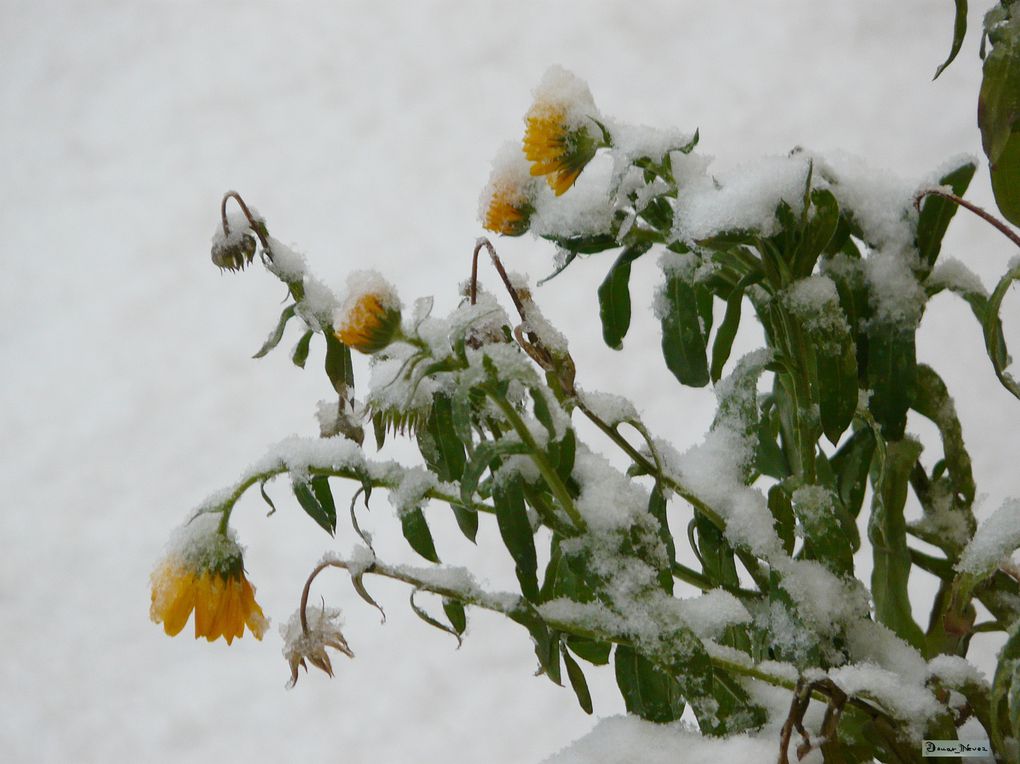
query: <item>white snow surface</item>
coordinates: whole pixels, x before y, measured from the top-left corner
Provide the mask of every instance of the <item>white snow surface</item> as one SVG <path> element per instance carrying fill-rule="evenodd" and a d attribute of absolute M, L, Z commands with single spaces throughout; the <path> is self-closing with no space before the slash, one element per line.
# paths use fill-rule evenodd
<path fill-rule="evenodd" d="M 286 358 L 301 329 L 293 321 L 280 347 L 260 362 L 249 360 L 277 320 L 285 290 L 255 262 L 243 274 L 219 274 L 209 261 L 209 232 L 218 224 L 220 195 L 233 187 L 267 219 L 281 270 L 315 274 L 308 317 L 330 316 L 349 270 L 375 268 L 389 274 L 406 300 L 434 293 L 438 317 L 455 308 L 479 228 L 474 213 L 498 145 L 519 139 L 533 89 L 549 66 L 558 62 L 588 82 L 598 109 L 621 120 L 702 137 L 694 155 L 672 157 L 682 184 L 803 145 L 825 154 L 838 147 L 902 178 L 925 177 L 948 156 L 981 150 L 972 112 L 981 75 L 973 31 L 954 65 L 931 84 L 952 29 L 952 3 L 813 0 L 767 0 L 735 6 L 684 0 L 650 0 L 638 11 L 622 0 L 467 4 L 445 0 L 400 5 L 313 1 L 305 3 L 37 2 L 7 0 L 0 12 L 0 149 L 6 182 L 0 186 L 3 399 L 0 428 L 9 442 L 0 469 L 5 509 L 0 515 L 0 606 L 6 659 L 0 663 L 0 744 L 5 762 L 332 761 L 472 762 L 537 762 L 595 728 L 559 760 L 599 763 L 663 754 L 671 761 L 775 761 L 774 737 L 707 742 L 686 731 L 626 719 L 610 670 L 586 668 L 597 718 L 578 709 L 570 691 L 534 675 L 533 647 L 523 630 L 500 617 L 472 612 L 463 649 L 409 613 L 406 588 L 366 576 L 365 585 L 387 610 L 387 624 L 353 593 L 343 571 L 324 571 L 309 600 L 344 609 L 344 632 L 358 659 L 334 661 L 335 680 L 315 671 L 288 692 L 278 633 L 225 643 L 166 636 L 148 617 L 148 577 L 174 528 L 210 493 L 233 483 L 268 447 L 293 433 L 316 436 L 315 401 L 331 394 L 317 337 L 303 372 Z M 683 452 L 701 441 L 715 411 L 709 393 L 679 387 L 660 362 L 658 324 L 648 307 L 661 276 L 652 256 L 634 263 L 631 286 L 635 317 L 621 353 L 603 347 L 595 292 L 610 263 L 592 256 L 533 293 L 547 318 L 569 338 L 580 385 L 635 400 L 649 428 Z M 923 317 L 918 356 L 935 364 L 953 391 L 987 508 L 1016 493 L 1015 441 L 1020 409 L 994 378 L 969 307 L 946 295 Z M 294 611 L 307 573 L 328 549 L 346 556 L 354 536 L 345 509 L 356 486 L 333 481 L 340 520 L 335 541 L 307 519 L 280 480 L 266 487 L 279 509 L 270 519 L 256 488 L 238 504 L 233 520 L 259 603 L 278 624 Z M 489 591 L 514 590 L 516 579 L 493 524 L 482 522 L 477 549 L 462 539 L 445 506 L 426 506 L 443 562 L 470 569 Z M 997 233 L 960 212 L 945 247 L 985 284 L 995 284 L 1014 251 Z M 421 567 L 384 502 L 373 495 L 372 510 L 355 509 L 381 557 Z M 493 240 L 507 265 L 538 279 L 553 270 L 554 246 L 523 237 Z M 970 653 L 987 676 L 1000 643 L 978 634 Z M 1002 314 L 1008 343 L 1020 347 L 1018 302 L 1007 295 Z M 967 198 L 993 209 L 986 168 L 981 167 Z M 733 358 L 761 344 L 752 320 L 738 336 Z M 896 238 L 898 218 L 875 211 L 874 234 Z M 411 451 L 391 438 L 380 458 L 411 463 Z M 370 374 L 361 358 L 354 360 L 360 398 Z M 495 295 L 498 278 L 482 264 L 481 278 Z M 913 591 L 931 594 L 931 582 L 912 576 Z M 597 433 L 584 433 L 595 448 L 610 453 Z M 866 579 L 871 567 L 862 553 L 857 572 Z M 972 25 L 989 4 L 972 3 Z M 586 174 L 563 200 L 584 189 Z"/>

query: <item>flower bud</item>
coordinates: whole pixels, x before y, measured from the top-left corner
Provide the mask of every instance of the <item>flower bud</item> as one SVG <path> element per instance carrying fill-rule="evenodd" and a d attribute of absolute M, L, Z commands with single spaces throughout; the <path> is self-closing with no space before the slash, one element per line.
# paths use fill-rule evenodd
<path fill-rule="evenodd" d="M 335 316 L 335 336 L 345 345 L 366 354 L 373 354 L 385 348 L 399 335 L 401 319 L 401 304 L 394 288 L 375 271 L 362 271 L 351 274 L 348 285 L 348 297 Z"/>

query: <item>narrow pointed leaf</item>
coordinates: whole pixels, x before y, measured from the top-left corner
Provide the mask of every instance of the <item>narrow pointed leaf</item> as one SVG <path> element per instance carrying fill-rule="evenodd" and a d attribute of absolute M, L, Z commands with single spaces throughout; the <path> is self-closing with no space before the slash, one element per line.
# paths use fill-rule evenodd
<path fill-rule="evenodd" d="M 287 323 L 295 314 L 295 305 L 287 305 L 282 312 L 276 326 L 260 349 L 252 358 L 262 358 L 278 345 L 284 334 Z"/>

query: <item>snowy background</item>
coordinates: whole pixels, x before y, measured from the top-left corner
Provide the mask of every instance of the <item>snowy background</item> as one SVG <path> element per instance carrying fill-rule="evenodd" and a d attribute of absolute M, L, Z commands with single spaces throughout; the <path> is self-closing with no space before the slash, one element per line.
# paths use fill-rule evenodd
<path fill-rule="evenodd" d="M 988 1 L 975 3 L 964 52 L 936 84 L 929 80 L 950 46 L 953 4 L 948 0 L 557 2 L 63 2 L 0 0 L 0 257 L 3 460 L 0 464 L 0 757 L 5 761 L 210 761 L 539 762 L 593 728 L 568 690 L 532 676 L 534 659 L 526 632 L 498 618 L 475 614 L 463 649 L 412 616 L 402 587 L 367 582 L 390 616 L 384 627 L 339 574 L 322 576 L 315 592 L 344 609 L 355 661 L 336 660 L 337 677 L 304 676 L 291 692 L 276 627 L 294 610 L 307 571 L 327 548 L 346 552 L 353 536 L 343 519 L 334 543 L 301 513 L 282 484 L 269 487 L 281 510 L 269 520 L 256 493 L 242 501 L 234 515 L 258 598 L 275 625 L 262 643 L 247 637 L 231 646 L 167 637 L 148 618 L 148 575 L 169 533 L 195 505 L 288 434 L 314 434 L 313 403 L 329 393 L 317 345 L 303 373 L 286 358 L 297 329 L 269 359 L 249 360 L 275 321 L 285 290 L 258 267 L 240 276 L 221 276 L 207 259 L 221 192 L 235 187 L 266 216 L 273 234 L 306 253 L 312 270 L 339 288 L 349 269 L 372 266 L 394 279 L 406 300 L 433 293 L 441 312 L 453 307 L 477 235 L 477 197 L 499 144 L 519 138 L 533 85 L 556 62 L 587 80 L 602 112 L 633 122 L 701 130 L 701 146 L 721 167 L 799 146 L 850 151 L 901 177 L 922 177 L 952 154 L 981 151 L 973 116 L 980 73 L 977 28 Z M 582 386 L 629 395 L 655 431 L 685 447 L 700 440 L 715 407 L 710 392 L 681 389 L 661 366 L 656 325 L 648 307 L 659 276 L 652 257 L 637 262 L 632 283 L 636 316 L 622 354 L 600 342 L 595 291 L 610 261 L 592 257 L 536 293 L 542 308 L 571 339 Z M 937 366 L 957 396 L 987 514 L 1020 488 L 1015 465 L 1020 406 L 999 387 L 980 345 L 980 330 L 961 300 L 937 297 L 921 329 L 919 354 Z M 945 247 L 992 284 L 1013 254 L 1004 239 L 960 214 Z M 441 506 L 429 510 L 443 559 L 471 565 L 497 588 L 512 585 L 512 570 L 502 556 L 469 550 Z M 365 519 L 385 559 L 413 560 L 381 495 Z M 527 239 L 496 244 L 512 267 L 537 278 L 551 271 L 551 246 Z M 623 711 L 609 672 L 590 672 L 597 718 Z M 1004 312 L 1008 342 L 1020 348 L 1020 309 L 1011 297 Z M 994 664 L 995 640 L 978 638 L 971 652 L 986 671 Z M 969 197 L 990 207 L 987 173 L 982 167 Z M 498 536 L 483 523 L 479 547 L 492 551 Z M 352 489 L 336 484 L 339 505 Z M 752 326 L 741 346 L 756 345 Z"/>

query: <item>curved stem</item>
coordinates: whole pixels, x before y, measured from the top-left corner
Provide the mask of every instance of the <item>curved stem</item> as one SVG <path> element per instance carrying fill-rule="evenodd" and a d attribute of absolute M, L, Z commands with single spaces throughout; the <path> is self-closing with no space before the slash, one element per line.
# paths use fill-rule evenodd
<path fill-rule="evenodd" d="M 966 209 L 990 224 L 1017 246 L 1020 247 L 1020 236 L 1003 222 L 980 207 L 971 203 L 956 195 L 938 188 L 923 190 L 915 196 L 914 203 L 915 208 L 920 209 L 920 204 L 923 198 L 930 195 L 940 196 Z"/>
<path fill-rule="evenodd" d="M 526 425 L 513 407 L 507 400 L 490 389 L 486 391 L 490 398 L 500 409 L 524 444 L 529 449 L 531 458 L 547 483 L 550 489 L 578 530 L 582 531 L 586 529 L 587 525 L 574 503 L 573 499 L 563 482 L 546 457 L 544 452 L 537 444 Z"/>
<path fill-rule="evenodd" d="M 221 218 L 224 235 L 229 236 L 230 232 L 226 209 L 228 200 L 233 199 L 238 205 L 248 221 L 252 230 L 258 237 L 269 258 L 272 259 L 272 255 L 265 229 L 264 221 L 254 216 L 245 202 L 238 192 L 231 190 L 224 194 L 221 203 Z"/>
<path fill-rule="evenodd" d="M 308 627 L 306 613 L 306 609 L 311 585 L 313 581 L 321 571 L 328 567 L 338 567 L 346 569 L 347 565 L 341 565 L 334 561 L 325 561 L 318 564 L 309 575 L 303 588 L 300 604 L 299 613 L 303 634 L 308 635 Z"/>
<path fill-rule="evenodd" d="M 477 291 L 477 274 L 478 256 L 483 247 L 487 249 L 491 260 L 502 280 L 522 320 L 527 321 L 523 303 L 519 296 L 490 241 L 486 237 L 481 237 L 476 242 L 472 257 L 472 274 L 470 286 L 470 301 L 472 305 L 476 303 Z"/>
<path fill-rule="evenodd" d="M 292 472 L 286 465 L 280 467 L 253 474 L 236 484 L 227 498 L 214 506 L 199 509 L 195 515 L 214 512 L 221 512 L 222 516 L 219 527 L 221 533 L 225 533 L 234 506 L 247 490 L 257 483 L 263 482 L 279 475 Z M 494 514 L 494 508 L 482 502 L 474 502 L 466 506 L 460 497 L 445 493 L 437 489 L 429 489 L 423 496 L 478 512 Z M 352 470 L 311 467 L 307 470 L 307 474 L 316 476 L 337 477 L 363 482 L 363 476 Z M 369 478 L 368 482 L 375 488 L 394 489 L 398 487 L 397 481 L 374 478 Z"/>

